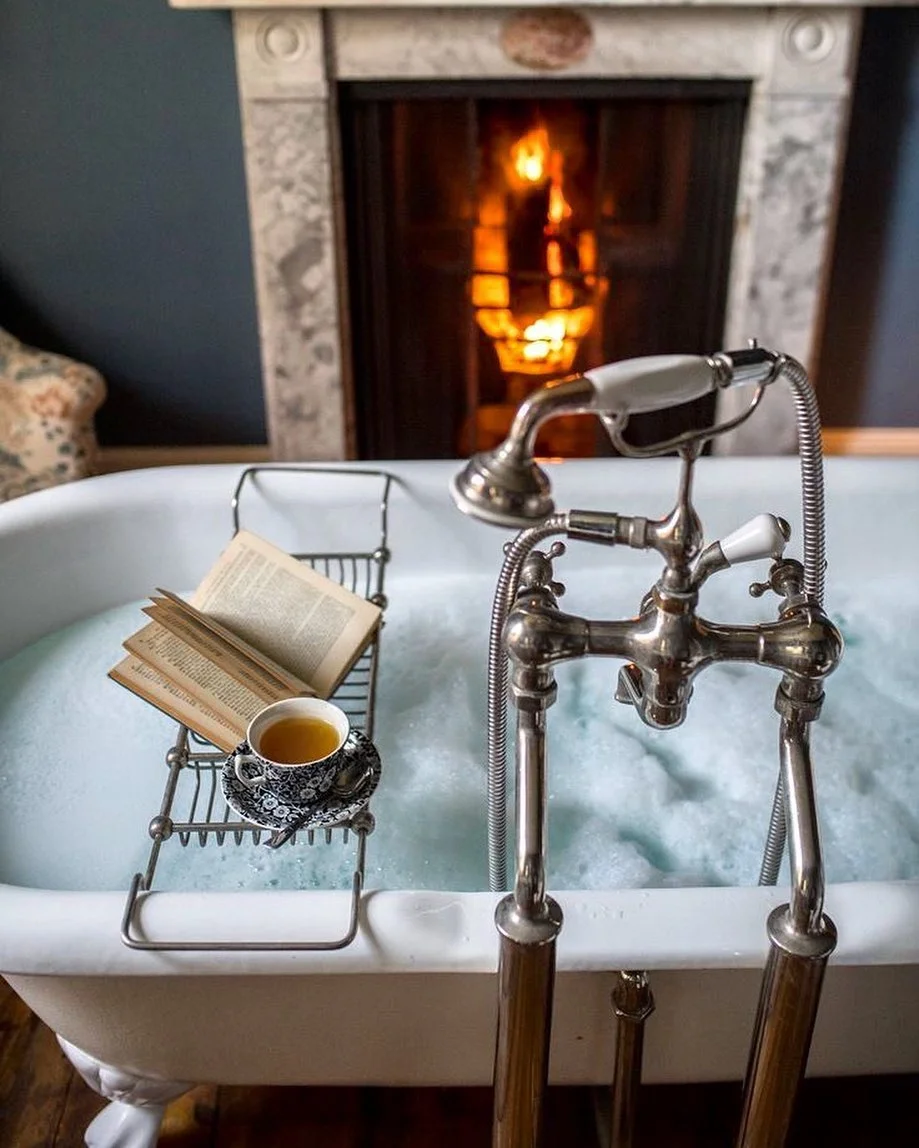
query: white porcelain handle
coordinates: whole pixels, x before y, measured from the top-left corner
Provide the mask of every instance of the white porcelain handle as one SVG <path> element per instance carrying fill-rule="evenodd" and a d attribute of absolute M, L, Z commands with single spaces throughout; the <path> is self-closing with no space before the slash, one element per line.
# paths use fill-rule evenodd
<path fill-rule="evenodd" d="M 729 565 L 768 557 L 781 558 L 787 541 L 786 529 L 775 515 L 761 513 L 721 540 L 719 544 L 725 559 Z"/>
<path fill-rule="evenodd" d="M 596 408 L 614 413 L 634 413 L 657 410 L 684 403 L 708 394 L 715 388 L 715 374 L 711 364 L 705 357 L 694 355 L 662 355 L 636 358 L 608 364 L 583 372 L 597 391 Z"/>

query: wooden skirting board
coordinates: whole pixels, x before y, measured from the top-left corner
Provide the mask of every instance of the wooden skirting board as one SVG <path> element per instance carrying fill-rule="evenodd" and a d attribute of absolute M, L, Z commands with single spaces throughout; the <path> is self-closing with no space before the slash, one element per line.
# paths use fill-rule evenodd
<path fill-rule="evenodd" d="M 268 445 L 208 445 L 174 447 L 100 447 L 97 465 L 98 473 L 105 473 L 164 466 L 197 464 L 234 463 L 249 465 L 270 461 L 271 451 Z"/>
<path fill-rule="evenodd" d="M 823 428 L 823 441 L 825 453 L 835 455 L 881 456 L 919 456 L 919 428 Z"/>
<path fill-rule="evenodd" d="M 100 449 L 98 471 L 104 473 L 161 466 L 211 463 L 235 463 L 250 465 L 272 460 L 269 445 L 221 445 L 193 446 L 174 447 L 109 447 Z M 919 428 L 823 428 L 823 448 L 827 455 L 878 456 L 919 456 Z"/>

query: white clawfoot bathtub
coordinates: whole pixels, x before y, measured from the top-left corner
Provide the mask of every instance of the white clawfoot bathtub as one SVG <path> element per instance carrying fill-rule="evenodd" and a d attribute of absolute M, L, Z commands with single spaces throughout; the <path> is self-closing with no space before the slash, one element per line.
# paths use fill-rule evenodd
<path fill-rule="evenodd" d="M 123 888 L 48 888 L 0 844 L 0 972 L 39 1016 L 78 1051 L 144 1084 L 107 1094 L 157 1106 L 170 1096 L 170 1082 L 365 1084 L 481 1084 L 490 1082 L 494 1041 L 497 947 L 491 893 L 400 890 L 370 879 L 356 941 L 341 952 L 148 952 L 126 949 L 118 933 L 134 859 L 125 856 Z M 618 968 L 650 969 L 657 1007 L 647 1031 L 644 1078 L 650 1082 L 699 1081 L 742 1077 L 766 949 L 765 916 L 788 895 L 779 887 L 551 890 L 563 906 L 550 1077 L 556 1083 L 606 1083 L 611 1077 L 613 1029 L 609 993 Z M 230 536 L 229 500 L 239 467 L 200 467 L 144 471 L 93 479 L 26 497 L 0 507 L 1 662 L 46 634 L 121 603 L 144 599 L 157 585 L 182 590 L 194 587 Z M 839 929 L 839 947 L 830 962 L 810 1062 L 813 1075 L 919 1071 L 919 884 L 914 880 L 834 883 L 831 868 L 825 906 Z M 914 573 L 919 562 L 919 533 L 902 518 L 919 491 L 919 461 L 830 460 L 827 465 L 829 613 L 840 582 L 871 604 L 876 571 Z M 446 489 L 456 463 L 386 464 L 397 479 L 391 499 L 389 593 L 397 596 L 401 579 L 498 573 L 505 533 L 469 521 L 454 510 Z M 348 913 L 347 891 L 154 892 L 142 904 L 138 922 L 144 936 L 196 940 L 300 940 L 340 928 Z M 798 460 L 704 459 L 699 463 L 695 499 L 710 541 L 763 509 L 786 516 L 796 528 L 789 554 L 800 553 Z M 673 502 L 676 463 L 615 461 L 570 462 L 551 469 L 557 503 L 660 516 Z M 281 481 L 266 496 L 263 521 L 245 523 L 291 549 L 308 536 L 311 550 L 336 544 L 336 531 L 354 510 L 346 480 L 341 496 Z M 40 802 L 0 803 L 0 840 L 10 840 L 10 819 L 33 840 L 48 832 Z M 79 760 L 63 769 L 79 790 L 81 770 L 110 774 L 112 789 L 131 784 L 129 763 Z M 73 850 L 110 832 L 109 820 L 79 807 Z M 635 562 L 635 554 L 613 551 L 585 559 L 607 570 Z M 17 744 L 0 746 L 0 780 L 18 755 Z M 628 616 L 638 605 L 611 594 L 611 617 Z M 768 805 L 750 832 L 760 841 L 768 819 Z M 48 747 L 49 758 L 67 756 L 59 736 Z M 484 695 L 486 633 L 482 634 L 481 683 Z"/>

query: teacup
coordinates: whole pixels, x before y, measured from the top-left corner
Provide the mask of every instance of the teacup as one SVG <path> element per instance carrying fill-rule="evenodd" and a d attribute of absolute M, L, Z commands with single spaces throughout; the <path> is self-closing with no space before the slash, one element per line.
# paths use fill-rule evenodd
<path fill-rule="evenodd" d="M 271 704 L 254 716 L 248 726 L 246 740 L 251 752 L 237 752 L 234 758 L 234 771 L 240 782 L 250 789 L 263 787 L 283 801 L 302 804 L 315 800 L 330 789 L 340 766 L 340 751 L 349 735 L 350 725 L 347 714 L 332 703 L 312 697 L 295 697 Z"/>

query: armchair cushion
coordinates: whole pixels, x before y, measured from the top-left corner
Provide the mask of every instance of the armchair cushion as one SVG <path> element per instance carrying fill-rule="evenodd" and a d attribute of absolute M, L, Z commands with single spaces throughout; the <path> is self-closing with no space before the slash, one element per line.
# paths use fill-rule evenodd
<path fill-rule="evenodd" d="M 60 355 L 42 351 L 26 346 L 0 327 L 0 502 L 36 490 L 86 476 L 94 472 L 97 447 L 92 417 L 105 398 L 105 381 L 95 369 Z"/>

